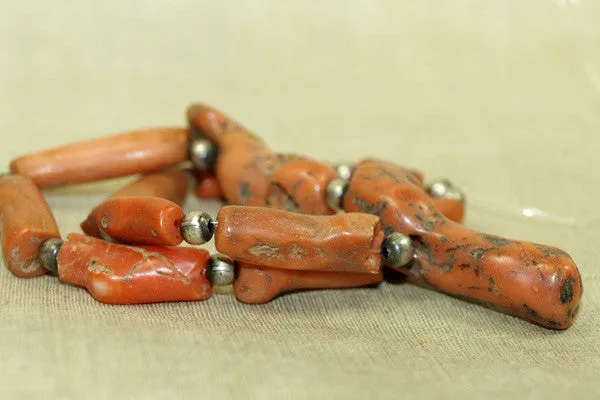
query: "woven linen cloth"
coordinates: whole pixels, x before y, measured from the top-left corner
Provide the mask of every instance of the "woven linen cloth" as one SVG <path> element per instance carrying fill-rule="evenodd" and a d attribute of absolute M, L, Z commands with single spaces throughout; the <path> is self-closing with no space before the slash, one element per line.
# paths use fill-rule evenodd
<path fill-rule="evenodd" d="M 547 330 L 485 308 L 407 284 L 385 283 L 375 289 L 329 290 L 290 294 L 262 306 L 243 305 L 229 295 L 219 295 L 206 302 L 119 306 L 100 305 L 83 289 L 63 284 L 51 276 L 25 280 L 12 276 L 2 264 L 0 272 L 0 399 L 169 399 L 182 398 L 283 399 L 399 399 L 600 399 L 600 274 L 599 270 L 600 196 L 600 2 L 579 0 L 331 1 L 204 1 L 199 0 L 0 1 L 0 160 L 6 169 L 10 159 L 27 152 L 144 127 L 183 124 L 186 105 L 201 100 L 221 108 L 263 137 L 275 149 L 333 161 L 377 157 L 424 170 L 428 179 L 445 175 L 464 188 L 468 197 L 467 224 L 474 229 L 561 247 L 571 254 L 579 265 L 585 289 L 580 314 L 572 328 L 562 333 Z M 45 192 L 63 234 L 80 231 L 78 225 L 92 207 L 131 178 Z M 185 210 L 206 209 L 214 215 L 220 204 L 189 199 Z"/>

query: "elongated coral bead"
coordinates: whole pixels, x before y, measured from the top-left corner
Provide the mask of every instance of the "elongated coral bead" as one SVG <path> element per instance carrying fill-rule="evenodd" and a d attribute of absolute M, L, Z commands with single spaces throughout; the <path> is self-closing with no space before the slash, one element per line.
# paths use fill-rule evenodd
<path fill-rule="evenodd" d="M 236 206 L 226 206 L 221 209 L 217 217 L 218 223 L 215 235 L 215 245 L 218 251 L 237 261 L 257 265 L 284 269 L 341 272 L 359 272 L 375 274 L 380 272 L 381 257 L 380 250 L 383 238 L 378 218 L 372 215 L 357 213 L 341 214 L 333 216 L 311 216 L 264 208 Z"/>
<path fill-rule="evenodd" d="M 44 240 L 61 237 L 60 236 L 55 220 L 47 204 L 40 191 L 29 178 L 19 175 L 9 175 L 0 178 L 0 234 L 2 246 L 3 258 L 9 270 L 17 276 L 26 278 L 42 275 L 47 271 L 40 264 L 37 259 L 39 247 Z"/>
<path fill-rule="evenodd" d="M 219 153 L 215 167 L 215 172 L 225 199 L 231 204 L 274 208 L 300 212 L 306 214 L 322 215 L 334 214 L 328 206 L 325 197 L 327 184 L 337 176 L 335 171 L 329 164 L 292 154 L 278 154 L 270 150 L 262 140 L 228 116 L 213 108 L 203 104 L 194 104 L 188 108 L 187 115 L 190 126 L 201 136 L 213 141 L 219 147 Z"/>
<path fill-rule="evenodd" d="M 134 247 L 111 244 L 102 240 L 79 234 L 70 234 L 58 253 L 58 273 L 61 280 L 86 288 L 97 301 L 113 304 L 130 304 L 175 301 L 184 301 L 205 300 L 212 296 L 212 285 L 205 275 L 209 253 L 205 250 L 186 247 L 164 247 L 152 246 Z"/>
<path fill-rule="evenodd" d="M 326 196 L 326 190 L 328 183 L 336 177 L 335 171 L 328 164 L 300 156 L 288 155 L 281 158 L 278 166 L 274 170 L 272 178 L 275 183 L 285 191 L 297 205 L 297 211 L 304 214 L 321 215 L 333 214 L 333 210 L 327 205 Z"/>
<path fill-rule="evenodd" d="M 430 198 L 414 180 L 411 173 L 390 163 L 369 160 L 358 164 L 343 202 L 346 212 L 366 212 L 378 215 L 387 234 L 397 231 L 411 237 L 416 259 L 405 272 L 415 280 L 438 290 L 475 301 L 520 317 L 548 328 L 565 329 L 571 325 L 577 313 L 583 289 L 578 269 L 568 254 L 556 248 L 527 242 L 511 240 L 471 230 L 444 217 L 435 207 Z"/>
<path fill-rule="evenodd" d="M 172 169 L 172 170 L 144 175 L 135 181 L 125 186 L 110 196 L 111 198 L 118 197 L 157 197 L 166 199 L 178 205 L 183 203 L 187 195 L 189 188 L 189 178 L 187 172 L 179 169 Z M 97 206 L 80 225 L 82 230 L 88 235 L 101 238 L 96 221 Z"/>
<path fill-rule="evenodd" d="M 380 283 L 383 279 L 382 273 L 375 274 L 355 273 L 324 272 L 288 270 L 266 267 L 262 267 L 241 263 L 238 270 L 238 275 L 233 284 L 234 294 L 239 301 L 251 304 L 262 304 L 270 301 L 280 295 L 291 291 L 313 289 L 330 289 L 349 288 L 374 285 Z"/>
<path fill-rule="evenodd" d="M 108 199 L 96 208 L 96 225 L 101 232 L 115 241 L 126 244 L 175 246 L 181 243 L 183 239 L 179 228 L 184 215 L 182 209 L 176 204 L 168 200 L 156 197 L 116 197 Z"/>
<path fill-rule="evenodd" d="M 156 171 L 176 164 L 186 160 L 189 137 L 189 130 L 182 128 L 158 128 L 131 132 L 69 145 L 27 155 L 14 160 L 9 164 L 12 172 L 29 176 L 39 188 L 54 187 L 80 183 L 98 181 L 111 178 Z"/>

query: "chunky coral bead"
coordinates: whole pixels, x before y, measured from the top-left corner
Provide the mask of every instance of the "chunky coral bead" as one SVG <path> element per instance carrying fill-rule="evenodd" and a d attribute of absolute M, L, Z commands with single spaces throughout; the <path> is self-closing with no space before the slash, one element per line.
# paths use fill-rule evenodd
<path fill-rule="evenodd" d="M 318 271 L 357 272 L 376 274 L 380 271 L 381 258 L 380 249 L 383 238 L 378 218 L 372 215 L 357 213 L 341 214 L 333 216 L 311 216 L 264 208 L 236 206 L 226 206 L 221 209 L 218 215 L 218 223 L 215 235 L 215 245 L 218 251 L 237 261 L 251 264 L 285 269 Z"/>
<path fill-rule="evenodd" d="M 189 178 L 186 171 L 178 169 L 173 169 L 168 171 L 144 175 L 137 180 L 127 185 L 110 196 L 111 198 L 118 197 L 129 197 L 133 196 L 144 197 L 156 197 L 163 198 L 179 205 L 183 203 L 187 195 L 189 188 Z M 96 220 L 97 206 L 80 225 L 82 230 L 88 235 L 96 237 L 101 237 Z"/>
<path fill-rule="evenodd" d="M 379 283 L 384 279 L 381 271 L 377 274 L 351 273 L 288 270 L 266 267 L 262 267 L 241 263 L 238 267 L 238 274 L 233 285 L 234 294 L 239 301 L 251 304 L 262 304 L 270 301 L 280 295 L 291 291 L 311 289 L 330 289 L 349 288 L 374 285 Z"/>
<path fill-rule="evenodd" d="M 79 234 L 70 234 L 58 253 L 58 273 L 61 280 L 86 288 L 97 301 L 113 304 L 129 304 L 174 301 L 206 300 L 212 296 L 212 285 L 205 275 L 209 254 L 206 250 L 187 247 L 164 247 L 152 246 L 134 247 L 111 244 L 102 240 Z"/>
<path fill-rule="evenodd" d="M 107 200 L 96 208 L 96 225 L 101 233 L 118 242 L 127 244 L 175 246 L 181 243 L 183 239 L 179 228 L 184 215 L 182 209 L 176 204 L 168 200 L 156 197 L 115 197 Z"/>
<path fill-rule="evenodd" d="M 397 231 L 412 237 L 415 249 L 415 262 L 405 272 L 417 281 L 438 290 L 498 308 L 548 328 L 565 329 L 571 325 L 578 310 L 582 291 L 582 284 L 578 269 L 569 255 L 557 248 L 526 242 L 509 240 L 471 230 L 444 217 L 435 207 L 428 195 L 415 183 L 413 173 L 389 163 L 370 160 L 358 164 L 343 203 L 346 212 L 364 212 L 379 215 L 385 233 Z"/>

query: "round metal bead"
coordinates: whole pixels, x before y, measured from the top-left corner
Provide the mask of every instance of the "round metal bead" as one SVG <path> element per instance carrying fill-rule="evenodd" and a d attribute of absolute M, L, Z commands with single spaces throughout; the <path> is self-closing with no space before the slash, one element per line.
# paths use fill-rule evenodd
<path fill-rule="evenodd" d="M 235 278 L 235 262 L 228 257 L 222 254 L 213 254 L 210 258 L 207 264 L 206 275 L 209 280 L 216 286 L 224 286 L 231 285 Z"/>
<path fill-rule="evenodd" d="M 338 178 L 329 182 L 326 189 L 326 202 L 330 208 L 336 211 L 341 211 L 343 208 L 343 199 L 347 191 L 348 187 L 348 181 L 344 179 Z"/>
<path fill-rule="evenodd" d="M 216 223 L 208 213 L 195 211 L 186 214 L 183 219 L 180 226 L 180 231 L 183 238 L 186 242 L 192 245 L 201 245 L 211 240 L 215 231 Z"/>
<path fill-rule="evenodd" d="M 457 200 L 464 203 L 466 199 L 463 191 L 446 178 L 442 178 L 434 181 L 429 184 L 428 188 L 428 192 L 430 196 L 440 198 L 438 197 L 442 197 L 448 199 Z"/>
<path fill-rule="evenodd" d="M 190 159 L 195 168 L 203 171 L 211 169 L 214 165 L 217 159 L 218 151 L 214 143 L 206 139 L 200 138 L 195 138 L 190 141 L 189 147 Z"/>
<path fill-rule="evenodd" d="M 398 232 L 394 232 L 386 237 L 382 245 L 381 253 L 384 260 L 391 266 L 397 268 L 401 268 L 407 265 L 412 261 L 414 254 L 414 250 L 412 240 L 407 236 Z"/>
<path fill-rule="evenodd" d="M 339 162 L 341 163 L 336 163 L 332 166 L 336 173 L 338 177 L 345 180 L 349 180 L 354 170 L 355 166 L 353 163 L 345 162 Z"/>
<path fill-rule="evenodd" d="M 58 272 L 57 255 L 63 243 L 63 240 L 56 238 L 44 240 L 39 249 L 38 256 L 38 260 L 41 266 L 49 271 Z"/>

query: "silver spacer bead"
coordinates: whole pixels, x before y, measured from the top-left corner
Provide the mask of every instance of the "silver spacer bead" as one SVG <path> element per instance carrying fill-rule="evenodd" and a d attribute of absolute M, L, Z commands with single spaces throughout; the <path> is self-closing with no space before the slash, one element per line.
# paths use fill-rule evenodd
<path fill-rule="evenodd" d="M 355 164 L 354 163 L 346 162 L 340 162 L 332 165 L 332 166 L 336 173 L 338 178 L 344 179 L 345 180 L 349 180 L 355 168 Z"/>
<path fill-rule="evenodd" d="M 213 254 L 210 258 L 207 264 L 206 273 L 206 277 L 216 286 L 224 286 L 231 285 L 235 278 L 235 262 L 224 254 Z"/>
<path fill-rule="evenodd" d="M 347 191 L 348 187 L 348 181 L 340 178 L 336 178 L 329 182 L 326 189 L 326 201 L 329 207 L 335 211 L 339 211 L 343 210 L 343 199 Z"/>
<path fill-rule="evenodd" d="M 58 272 L 57 255 L 63 243 L 63 240 L 56 238 L 52 238 L 44 241 L 40 246 L 38 254 L 38 260 L 41 266 L 49 271 Z"/>
<path fill-rule="evenodd" d="M 414 256 L 414 250 L 412 240 L 407 236 L 398 232 L 394 232 L 386 237 L 382 245 L 381 251 L 383 259 L 391 266 L 395 268 L 400 268 L 404 267 L 410 263 Z"/>
<path fill-rule="evenodd" d="M 429 184 L 427 190 L 430 196 L 436 198 L 444 198 L 448 199 L 457 200 L 464 204 L 466 200 L 466 197 L 464 193 L 461 189 L 446 178 L 441 178 L 433 181 Z"/>
<path fill-rule="evenodd" d="M 195 138 L 190 140 L 189 149 L 190 159 L 194 167 L 199 170 L 203 171 L 211 169 L 216 162 L 218 151 L 216 145 L 207 139 L 199 138 Z"/>
<path fill-rule="evenodd" d="M 195 211 L 186 214 L 183 219 L 180 226 L 180 231 L 183 238 L 186 242 L 192 245 L 201 245 L 211 240 L 216 228 L 216 221 L 214 221 L 208 213 Z"/>

